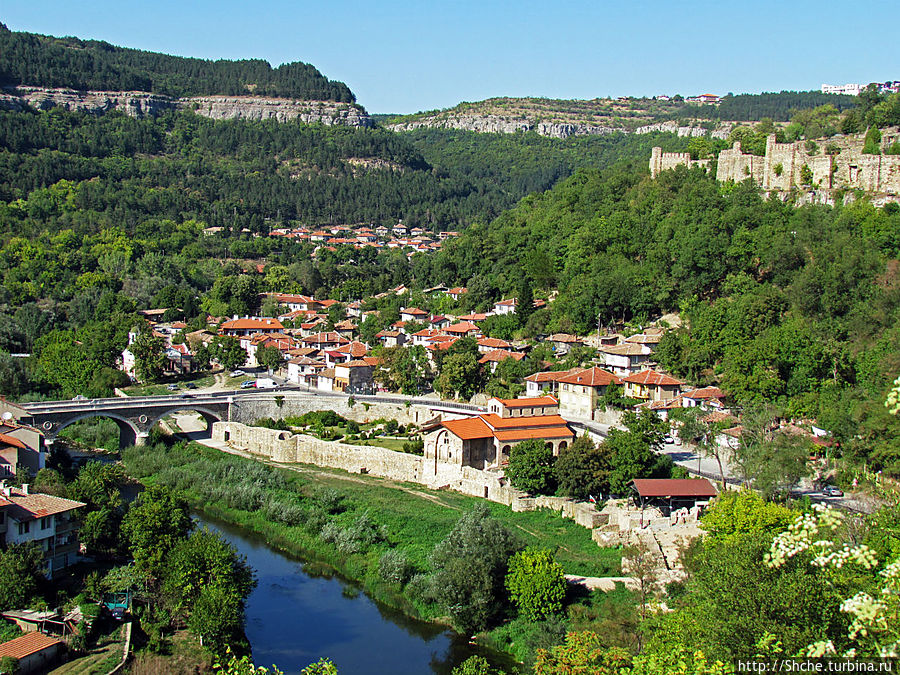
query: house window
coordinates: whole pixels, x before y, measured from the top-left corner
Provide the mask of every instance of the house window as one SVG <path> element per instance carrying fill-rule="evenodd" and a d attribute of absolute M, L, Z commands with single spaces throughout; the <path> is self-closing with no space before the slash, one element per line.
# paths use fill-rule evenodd
<path fill-rule="evenodd" d="M 51 517 L 48 516 L 41 519 L 40 524 L 40 529 L 43 530 L 49 529 L 51 525 Z"/>
<path fill-rule="evenodd" d="M 30 529 L 30 522 L 23 522 L 18 524 L 18 534 L 23 535 L 29 533 Z"/>

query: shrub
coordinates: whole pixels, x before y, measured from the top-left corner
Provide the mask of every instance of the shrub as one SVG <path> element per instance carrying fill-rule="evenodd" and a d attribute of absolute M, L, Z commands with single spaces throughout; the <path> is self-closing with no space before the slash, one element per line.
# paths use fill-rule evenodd
<path fill-rule="evenodd" d="M 509 572 L 506 577 L 505 583 L 511 599 L 523 616 L 534 621 L 542 620 L 559 613 L 562 609 L 567 587 L 563 567 L 555 561 L 551 552 L 545 549 L 530 548 L 511 556 L 509 563 Z"/>
<path fill-rule="evenodd" d="M 344 496 L 339 492 L 332 488 L 326 488 L 321 490 L 316 494 L 315 499 L 323 508 L 329 514 L 334 515 L 342 512 L 347 509 Z"/>
<path fill-rule="evenodd" d="M 404 553 L 391 549 L 384 553 L 379 560 L 379 573 L 382 578 L 390 583 L 405 584 L 410 578 L 414 570 L 412 565 Z"/>
<path fill-rule="evenodd" d="M 421 438 L 415 440 L 404 442 L 403 447 L 403 451 L 406 453 L 422 455 L 424 451 L 424 442 Z"/>

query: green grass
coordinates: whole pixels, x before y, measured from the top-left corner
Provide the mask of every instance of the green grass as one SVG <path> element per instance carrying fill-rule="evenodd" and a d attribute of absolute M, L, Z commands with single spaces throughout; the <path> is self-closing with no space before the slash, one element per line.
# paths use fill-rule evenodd
<path fill-rule="evenodd" d="M 124 641 L 124 625 L 116 625 L 108 634 L 100 636 L 96 644 L 87 655 L 69 662 L 50 672 L 50 675 L 105 675 L 121 661 Z"/>
<path fill-rule="evenodd" d="M 344 438 L 344 442 L 355 445 L 382 447 L 393 451 L 404 452 L 403 448 L 404 444 L 414 440 L 407 437 L 399 438 L 380 437 L 372 439 L 355 441 L 348 441 Z"/>

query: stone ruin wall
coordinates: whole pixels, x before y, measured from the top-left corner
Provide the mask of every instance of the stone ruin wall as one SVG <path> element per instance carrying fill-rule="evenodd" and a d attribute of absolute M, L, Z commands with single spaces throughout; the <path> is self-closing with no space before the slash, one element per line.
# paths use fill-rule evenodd
<path fill-rule="evenodd" d="M 767 138 L 765 157 L 743 153 L 740 142 L 736 142 L 732 148 L 721 151 L 718 156 L 716 178 L 720 182 L 730 181 L 739 182 L 752 177 L 765 191 L 788 192 L 793 189 L 810 190 L 860 190 L 873 194 L 900 195 L 900 155 L 862 155 L 862 137 L 846 139 L 837 155 L 825 155 L 821 146 L 817 154 L 810 156 L 805 147 L 805 142 L 777 143 L 774 134 Z M 686 153 L 663 153 L 661 148 L 653 147 L 650 163 L 651 176 L 655 177 L 662 171 L 683 164 L 691 167 L 700 164 Z M 813 188 L 802 184 L 801 175 L 804 165 L 812 171 Z M 900 136 L 896 131 L 886 131 L 883 137 L 882 147 L 886 148 Z"/>
<path fill-rule="evenodd" d="M 651 177 L 656 178 L 660 172 L 681 165 L 687 165 L 689 169 L 697 166 L 708 168 L 711 161 L 707 159 L 701 160 L 692 160 L 689 153 L 664 153 L 660 147 L 653 147 L 651 156 L 650 165 Z"/>

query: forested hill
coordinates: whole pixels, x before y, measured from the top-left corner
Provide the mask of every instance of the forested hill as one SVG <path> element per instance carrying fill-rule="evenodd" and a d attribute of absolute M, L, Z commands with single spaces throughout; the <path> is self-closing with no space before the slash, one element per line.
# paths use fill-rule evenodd
<path fill-rule="evenodd" d="M 796 206 L 776 200 L 763 201 L 755 184 L 721 185 L 701 170 L 680 168 L 652 180 L 633 171 L 582 171 L 545 194 L 531 196 L 487 226 L 474 226 L 444 247 L 419 274 L 433 284 L 467 285 L 471 304 L 516 293 L 526 275 L 537 294 L 559 291 L 550 309 L 535 311 L 526 330 L 534 333 L 587 332 L 623 319 L 639 324 L 668 311 L 681 311 L 689 327 L 668 334 L 655 355 L 665 368 L 694 383 L 716 383 L 731 393 L 741 405 L 776 403 L 788 417 L 817 419 L 843 442 L 882 464 L 900 470 L 900 427 L 882 405 L 891 380 L 900 373 L 900 278 L 897 273 L 900 252 L 900 210 L 893 204 L 880 209 L 863 200 L 843 207 Z"/>
<path fill-rule="evenodd" d="M 143 91 L 175 97 L 210 95 L 251 95 L 354 103 L 356 97 L 344 83 L 327 79 L 314 66 L 301 62 L 283 64 L 274 69 L 265 60 L 216 61 L 181 57 L 118 47 L 102 41 L 84 40 L 72 37 L 59 38 L 9 30 L 5 25 L 0 24 L 0 86 L 28 85 L 38 87 L 109 91 Z"/>
<path fill-rule="evenodd" d="M 488 221 L 532 191 L 546 189 L 581 166 L 608 166 L 619 160 L 633 160 L 645 168 L 651 145 L 661 145 L 668 151 L 685 150 L 688 141 L 665 133 L 638 137 L 617 135 L 556 141 L 531 135 L 498 138 L 459 132 L 422 132 L 408 137 L 380 129 L 358 129 L 276 121 L 210 120 L 188 111 L 170 112 L 158 117 L 132 118 L 118 112 L 100 115 L 54 109 L 46 112 L 0 112 L 0 203 L 23 199 L 64 179 L 76 185 L 86 209 L 104 214 L 87 220 L 98 230 L 111 225 L 129 230 L 147 219 L 197 220 L 239 234 L 245 227 L 258 234 L 290 223 L 310 225 L 369 222 L 393 225 L 401 217 L 407 224 L 432 230 L 459 229 L 475 220 Z"/>

